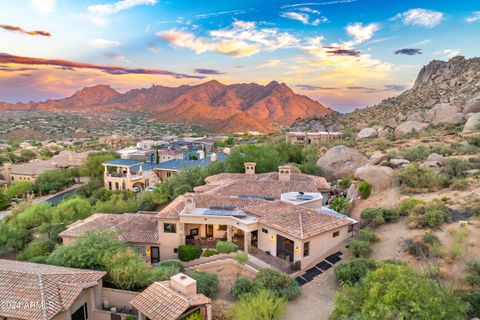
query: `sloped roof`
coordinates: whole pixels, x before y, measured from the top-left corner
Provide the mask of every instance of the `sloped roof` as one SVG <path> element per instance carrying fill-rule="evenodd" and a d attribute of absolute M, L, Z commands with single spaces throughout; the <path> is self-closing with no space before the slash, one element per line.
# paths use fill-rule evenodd
<path fill-rule="evenodd" d="M 161 282 L 156 282 L 151 285 L 141 293 L 134 298 L 130 303 L 143 314 L 153 320 L 169 320 L 178 318 L 189 308 L 195 306 L 212 303 L 210 299 L 202 294 L 197 294 L 189 298 L 172 289 L 169 281 L 163 281 Z"/>
<path fill-rule="evenodd" d="M 47 320 L 51 319 L 59 313 L 69 309 L 84 289 L 89 288 L 98 284 L 106 273 L 104 272 L 70 268 L 24 262 L 6 260 L 0 259 L 0 301 L 10 303 L 10 308 L 0 308 L 0 317 L 30 320 Z"/>
<path fill-rule="evenodd" d="M 114 214 L 96 213 L 86 219 L 78 221 L 70 225 L 67 230 L 64 231 L 59 234 L 60 237 L 80 237 L 88 231 L 93 231 L 103 229 L 113 230 L 119 232 L 119 238 L 128 242 L 145 243 L 158 243 L 158 224 L 154 214 L 146 214 L 142 213 L 130 214 Z"/>

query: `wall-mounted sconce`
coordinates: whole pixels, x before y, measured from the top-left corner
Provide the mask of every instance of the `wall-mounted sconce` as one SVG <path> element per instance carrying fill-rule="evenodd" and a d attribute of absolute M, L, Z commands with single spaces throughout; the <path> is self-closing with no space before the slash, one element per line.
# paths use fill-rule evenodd
<path fill-rule="evenodd" d="M 150 257 L 151 253 L 150 249 L 148 247 L 146 250 L 146 256 L 149 257 Z"/>
<path fill-rule="evenodd" d="M 300 252 L 300 248 L 298 247 L 299 246 L 295 247 L 295 252 L 298 253 Z"/>
<path fill-rule="evenodd" d="M 275 236 L 273 234 L 271 237 L 270 235 L 270 240 L 273 241 L 275 240 Z"/>

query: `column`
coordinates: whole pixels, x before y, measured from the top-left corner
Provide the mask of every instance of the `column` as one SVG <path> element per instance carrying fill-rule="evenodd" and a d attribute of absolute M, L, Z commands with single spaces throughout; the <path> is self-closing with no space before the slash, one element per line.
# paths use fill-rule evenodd
<path fill-rule="evenodd" d="M 207 312 L 207 319 L 205 320 L 212 320 L 212 306 L 211 304 L 207 304 L 206 306 Z"/>
<path fill-rule="evenodd" d="M 232 240 L 233 236 L 232 238 L 233 232 L 232 227 L 231 225 L 227 225 L 227 240 L 228 242 L 232 242 Z"/>
<path fill-rule="evenodd" d="M 244 250 L 247 254 L 249 252 L 251 239 L 251 233 L 248 231 L 244 233 Z"/>
<path fill-rule="evenodd" d="M 179 231 L 180 235 L 181 239 L 180 238 L 181 245 L 185 245 L 186 243 L 186 224 L 184 223 L 180 223 L 180 233 Z"/>

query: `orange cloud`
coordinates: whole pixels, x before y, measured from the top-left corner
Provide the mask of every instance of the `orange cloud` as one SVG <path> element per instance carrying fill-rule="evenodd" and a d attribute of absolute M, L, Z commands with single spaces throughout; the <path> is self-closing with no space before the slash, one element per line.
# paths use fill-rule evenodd
<path fill-rule="evenodd" d="M 115 66 L 110 66 L 87 63 L 78 62 L 59 59 L 50 59 L 26 57 L 16 56 L 4 53 L 0 53 L 0 63 L 26 64 L 27 65 L 50 65 L 68 68 L 85 69 L 93 69 L 100 70 L 106 73 L 114 75 L 134 74 L 155 75 L 160 75 L 171 76 L 177 78 L 184 78 L 203 79 L 205 76 L 182 74 L 164 70 L 152 69 L 138 69 Z"/>
<path fill-rule="evenodd" d="M 53 35 L 49 32 L 40 30 L 30 31 L 25 30 L 22 28 L 18 26 L 16 26 L 0 24 L 0 28 L 1 28 L 8 31 L 23 33 L 24 34 L 34 36 L 41 36 L 50 37 Z"/>

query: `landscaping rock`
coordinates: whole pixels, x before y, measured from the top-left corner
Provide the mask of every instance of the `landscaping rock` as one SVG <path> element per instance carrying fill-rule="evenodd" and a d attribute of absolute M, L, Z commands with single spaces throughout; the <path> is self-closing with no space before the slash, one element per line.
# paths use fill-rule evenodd
<path fill-rule="evenodd" d="M 420 132 L 424 130 L 428 127 L 428 123 L 416 121 L 408 121 L 398 126 L 394 131 L 395 137 L 399 138 L 411 133 L 416 132 Z"/>
<path fill-rule="evenodd" d="M 479 130 L 480 128 L 480 113 L 475 113 L 467 119 L 467 121 L 464 126 L 462 133 L 465 134 L 470 134 L 475 132 Z"/>
<path fill-rule="evenodd" d="M 477 97 L 467 102 L 463 109 L 463 111 L 465 114 L 472 113 L 476 113 L 480 112 L 480 97 Z"/>
<path fill-rule="evenodd" d="M 411 162 L 405 159 L 391 159 L 390 162 L 394 168 L 400 168 L 408 165 Z"/>
<path fill-rule="evenodd" d="M 356 183 L 354 182 L 353 181 L 349 188 L 347 192 L 346 199 L 351 200 L 352 200 L 359 197 L 358 188 Z"/>
<path fill-rule="evenodd" d="M 459 124 L 464 122 L 464 115 L 461 111 L 460 107 L 448 104 L 442 104 L 438 106 L 433 108 L 429 112 L 430 121 L 433 125 L 448 124 Z"/>
<path fill-rule="evenodd" d="M 330 149 L 322 156 L 321 156 L 317 162 L 317 166 L 320 168 L 326 179 L 330 180 L 342 178 L 352 178 L 356 169 L 368 163 L 368 159 L 356 150 L 349 148 L 343 145 L 339 145 Z"/>
<path fill-rule="evenodd" d="M 388 160 L 389 159 L 388 155 L 385 154 L 379 151 L 375 151 L 370 158 L 370 164 L 374 165 L 378 165 L 383 162 Z"/>
<path fill-rule="evenodd" d="M 444 165 L 448 162 L 448 159 L 445 157 L 439 154 L 435 153 L 431 153 L 426 160 L 428 162 L 438 162 Z"/>
<path fill-rule="evenodd" d="M 473 169 L 469 170 L 463 171 L 464 174 L 468 176 L 475 176 L 479 174 L 480 173 L 480 169 Z"/>
<path fill-rule="evenodd" d="M 364 128 L 360 130 L 360 131 L 357 135 L 357 139 L 372 138 L 377 136 L 377 130 L 373 128 Z"/>
<path fill-rule="evenodd" d="M 368 182 L 372 187 L 372 192 L 378 192 L 382 191 L 391 187 L 395 178 L 395 172 L 392 168 L 384 166 L 380 166 L 368 164 L 359 168 L 355 172 L 355 178 L 361 180 Z"/>

